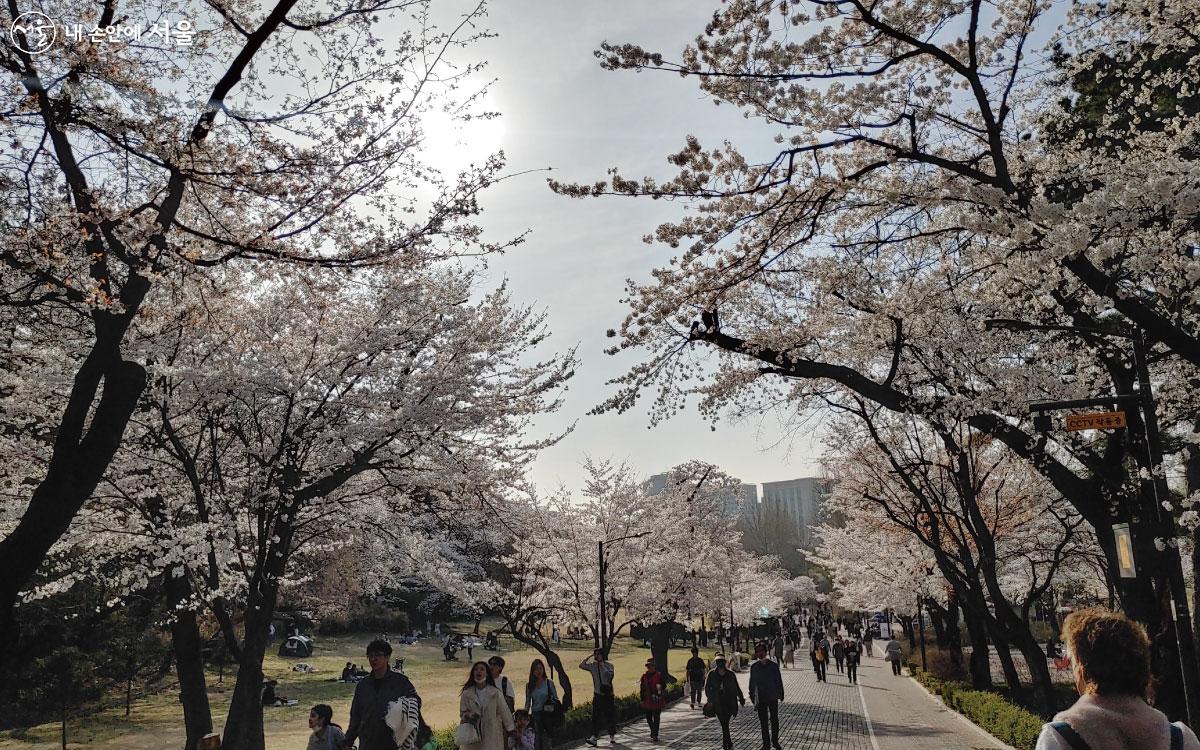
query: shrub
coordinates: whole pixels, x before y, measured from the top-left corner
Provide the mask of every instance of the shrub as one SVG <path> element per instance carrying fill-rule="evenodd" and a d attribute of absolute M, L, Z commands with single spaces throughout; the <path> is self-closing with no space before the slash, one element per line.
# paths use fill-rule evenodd
<path fill-rule="evenodd" d="M 317 632 L 321 635 L 331 636 L 362 632 L 375 633 L 389 633 L 396 634 L 407 631 L 409 627 L 408 615 L 401 611 L 395 610 L 375 604 L 367 604 L 356 608 L 349 616 L 335 615 L 321 618 Z"/>
<path fill-rule="evenodd" d="M 945 704 L 1000 740 L 1020 750 L 1034 750 L 1043 724 L 1042 719 L 1036 715 L 1007 701 L 1004 697 L 994 692 L 973 690 L 969 684 L 955 681 L 943 681 L 930 672 L 923 671 L 913 664 L 909 664 L 910 670 L 916 680 L 932 692 L 940 696 Z"/>

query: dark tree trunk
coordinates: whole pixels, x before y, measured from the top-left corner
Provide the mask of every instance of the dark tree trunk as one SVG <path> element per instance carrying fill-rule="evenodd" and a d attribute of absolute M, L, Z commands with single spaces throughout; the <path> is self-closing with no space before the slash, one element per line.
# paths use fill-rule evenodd
<path fill-rule="evenodd" d="M 557 653 L 549 649 L 543 651 L 539 650 L 547 659 L 549 674 L 557 673 L 558 685 L 561 690 L 560 698 L 564 711 L 571 709 L 573 705 L 573 688 L 567 671 L 561 659 Z"/>
<path fill-rule="evenodd" d="M 125 325 L 115 326 L 119 328 L 97 342 L 77 373 L 59 428 L 45 477 L 33 491 L 30 501 L 17 525 L 0 543 L 0 615 L 0 655 L 8 652 L 18 641 L 18 626 L 15 610 L 21 591 L 37 571 L 51 548 L 65 532 L 87 498 L 91 496 L 119 447 L 123 434 L 146 383 L 146 372 L 140 365 L 120 359 L 118 347 Z"/>
<path fill-rule="evenodd" d="M 1010 643 L 1018 649 L 1024 658 L 1028 667 L 1035 700 L 1041 715 L 1048 720 L 1058 711 L 1057 703 L 1045 653 L 1030 631 L 1027 624 L 1010 612 L 1004 624 L 1007 634 L 1011 639 Z"/>
<path fill-rule="evenodd" d="M 265 617 L 262 610 L 256 610 L 252 604 L 247 607 L 245 635 L 238 664 L 238 670 L 222 740 L 222 750 L 264 750 L 263 706 L 261 701 L 263 684 L 262 662 L 266 649 L 268 613 Z M 273 611 L 275 594 L 270 591 L 271 608 Z M 250 602 L 260 597 L 251 595 Z"/>
<path fill-rule="evenodd" d="M 171 625 L 172 643 L 180 689 L 180 701 L 182 705 L 185 731 L 185 750 L 195 750 L 200 739 L 213 731 L 211 709 L 207 693 L 202 650 L 203 645 L 195 613 L 186 607 L 185 603 L 191 592 L 186 577 L 175 578 L 168 575 L 165 580 L 168 601 L 172 608 L 182 605 Z"/>
<path fill-rule="evenodd" d="M 678 680 L 669 673 L 668 659 L 671 634 L 675 624 L 673 620 L 665 622 L 654 624 L 647 629 L 650 636 L 650 646 L 651 654 L 659 671 L 663 674 L 664 680 L 669 684 Z"/>
<path fill-rule="evenodd" d="M 986 690 L 991 689 L 992 685 L 989 650 L 986 629 L 979 616 L 972 608 L 963 604 L 964 619 L 972 647 L 971 657 L 968 664 L 973 688 L 979 690 Z"/>
<path fill-rule="evenodd" d="M 565 711 L 573 707 L 573 689 L 569 676 L 560 656 L 556 653 L 540 631 L 535 628 L 528 630 L 523 629 L 515 619 L 506 615 L 506 620 L 509 629 L 515 640 L 534 649 L 546 660 L 547 676 L 553 677 L 557 672 L 557 684 L 560 690 L 560 699 Z"/>
<path fill-rule="evenodd" d="M 946 648 L 946 637 L 945 610 L 935 604 L 930 603 L 928 606 L 930 623 L 934 631 L 934 638 L 935 642 L 939 648 Z"/>

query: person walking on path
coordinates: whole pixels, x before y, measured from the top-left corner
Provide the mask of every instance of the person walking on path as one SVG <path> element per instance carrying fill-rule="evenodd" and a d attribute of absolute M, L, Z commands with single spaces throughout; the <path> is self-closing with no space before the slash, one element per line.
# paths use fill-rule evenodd
<path fill-rule="evenodd" d="M 648 659 L 645 665 L 646 669 L 640 680 L 640 690 L 641 708 L 644 710 L 652 741 L 657 743 L 659 735 L 659 728 L 662 710 L 666 706 L 665 681 L 662 674 L 658 671 L 654 659 Z"/>
<path fill-rule="evenodd" d="M 745 706 L 745 698 L 735 674 L 728 670 L 724 657 L 718 656 L 715 661 L 713 671 L 709 673 L 704 689 L 705 697 L 721 727 L 722 733 L 723 750 L 732 750 L 733 746 L 729 728 L 731 718 L 737 715 L 739 706 Z"/>
<path fill-rule="evenodd" d="M 1071 658 L 1076 687 L 1080 697 L 1071 707 L 1055 716 L 1053 722 L 1044 725 L 1035 748 L 1040 750 L 1200 750 L 1200 742 L 1194 732 L 1181 722 L 1171 723 L 1165 715 L 1147 703 L 1150 680 L 1150 646 L 1144 627 L 1124 615 L 1099 608 L 1078 610 L 1067 616 L 1062 627 L 1062 639 Z"/>
<path fill-rule="evenodd" d="M 614 666 L 606 660 L 604 651 L 598 648 L 580 664 L 580 668 L 591 673 L 594 690 L 592 705 L 592 717 L 591 722 L 592 736 L 585 741 L 593 747 L 598 745 L 599 732 L 602 727 L 607 727 L 611 743 L 615 743 L 615 718 L 613 681 L 615 674 Z"/>
<path fill-rule="evenodd" d="M 901 675 L 901 670 L 902 648 L 894 633 L 890 637 L 885 650 L 885 659 L 891 663 L 893 675 Z"/>
<path fill-rule="evenodd" d="M 857 669 L 861 655 L 861 647 L 856 639 L 848 639 L 845 648 L 846 672 L 848 681 L 853 684 L 857 684 Z"/>
<path fill-rule="evenodd" d="M 310 710 L 308 725 L 312 732 L 308 740 L 307 750 L 345 750 L 346 746 L 345 737 L 340 726 L 332 722 L 333 713 L 331 706 L 324 704 L 317 704 Z"/>
<path fill-rule="evenodd" d="M 834 639 L 832 646 L 832 653 L 838 673 L 844 673 L 845 649 L 845 640 L 839 637 Z"/>
<path fill-rule="evenodd" d="M 781 635 L 776 635 L 773 640 L 773 644 L 774 659 L 776 663 L 782 665 L 783 661 L 784 647 L 784 641 Z"/>
<path fill-rule="evenodd" d="M 818 681 L 823 682 L 827 682 L 827 676 L 826 672 L 830 653 L 830 645 L 828 640 L 823 631 L 818 631 L 812 642 L 811 648 L 812 650 L 811 655 Z"/>
<path fill-rule="evenodd" d="M 495 685 L 486 662 L 480 661 L 473 663 L 467 680 L 460 693 L 460 720 L 464 723 L 474 723 L 479 734 L 479 741 L 461 746 L 459 750 L 506 750 L 506 738 L 515 731 L 515 722 L 504 696 Z"/>
<path fill-rule="evenodd" d="M 392 730 L 385 721 L 390 704 L 403 698 L 415 699 L 419 710 L 420 698 L 411 681 L 405 676 L 390 669 L 391 645 L 385 641 L 378 639 L 368 644 L 366 653 L 371 672 L 356 684 L 350 710 L 350 717 L 345 737 L 345 747 L 351 747 L 358 741 L 360 750 L 395 750 L 397 746 Z"/>
<path fill-rule="evenodd" d="M 778 705 L 784 698 L 784 690 L 781 673 L 778 665 L 768 659 L 768 651 L 766 642 L 759 642 L 755 648 L 755 660 L 750 670 L 749 694 L 758 714 L 762 737 L 762 750 L 781 750 L 779 743 Z"/>
<path fill-rule="evenodd" d="M 529 679 L 526 686 L 525 710 L 529 713 L 536 738 L 535 750 L 552 750 L 553 746 L 552 727 L 557 726 L 563 716 L 553 716 L 554 711 L 561 713 L 562 709 L 555 685 L 547 675 L 545 666 L 541 659 L 534 659 L 530 669 Z"/>
<path fill-rule="evenodd" d="M 703 703 L 703 693 L 705 677 L 707 670 L 705 662 L 699 655 L 699 650 L 696 646 L 691 649 L 692 655 L 685 667 L 686 676 L 689 686 L 691 708 L 695 709 Z"/>

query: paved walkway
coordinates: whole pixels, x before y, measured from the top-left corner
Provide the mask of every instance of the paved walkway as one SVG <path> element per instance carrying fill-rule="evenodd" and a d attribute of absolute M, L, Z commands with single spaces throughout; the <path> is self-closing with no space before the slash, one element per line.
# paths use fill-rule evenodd
<path fill-rule="evenodd" d="M 920 685 L 907 676 L 892 676 L 889 664 L 879 658 L 866 658 L 859 670 L 860 685 L 852 685 L 831 665 L 827 683 L 818 683 L 807 661 L 797 659 L 797 668 L 783 670 L 786 700 L 780 707 L 780 745 L 786 750 L 964 750 L 1001 749 L 1007 747 L 930 697 Z M 613 747 L 619 750 L 644 750 L 668 748 L 672 750 L 721 750 L 721 731 L 716 719 L 705 719 L 700 710 L 692 710 L 683 699 L 662 714 L 659 743 L 651 743 L 644 720 L 629 725 L 619 732 Z M 757 750 L 762 744 L 757 714 L 749 703 L 730 724 L 735 750 Z M 748 682 L 748 672 L 738 675 L 745 692 Z M 599 742 L 601 749 L 608 746 L 607 737 Z"/>

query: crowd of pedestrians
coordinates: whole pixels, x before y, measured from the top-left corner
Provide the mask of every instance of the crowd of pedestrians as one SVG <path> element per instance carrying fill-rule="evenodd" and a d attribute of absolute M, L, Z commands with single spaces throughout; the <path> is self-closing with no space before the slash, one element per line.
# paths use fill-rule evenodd
<path fill-rule="evenodd" d="M 472 664 L 459 693 L 459 722 L 455 744 L 462 750 L 554 750 L 554 733 L 564 718 L 558 690 L 542 659 L 533 659 L 520 702 L 516 685 L 505 673 L 505 659 L 497 655 Z M 437 750 L 438 745 L 420 713 L 420 698 L 411 680 L 390 666 L 392 646 L 382 638 L 367 644 L 368 672 L 348 662 L 344 672 L 357 679 L 346 729 L 335 722 L 332 708 L 322 703 L 312 707 L 309 716 L 309 750 Z M 779 704 L 784 700 L 783 669 L 795 669 L 794 655 L 806 645 L 798 624 L 754 645 L 751 664 L 742 666 L 735 650 L 733 661 L 720 651 L 707 664 L 694 645 L 684 670 L 690 706 L 719 721 L 724 750 L 733 750 L 729 724 L 747 702 L 736 672 L 749 667 L 748 696 L 759 718 L 763 750 L 779 750 Z M 857 681 L 857 670 L 865 645 L 857 636 L 839 633 L 841 622 L 808 619 L 808 649 L 817 681 L 827 681 L 830 660 L 851 684 Z M 591 733 L 586 743 L 595 747 L 604 733 L 615 744 L 616 726 L 614 683 L 615 667 L 599 647 L 578 665 L 592 677 Z M 667 703 L 667 680 L 653 658 L 647 660 L 640 681 L 640 703 L 652 742 L 659 742 L 661 714 Z M 893 639 L 886 648 L 889 655 L 900 645 Z"/>

